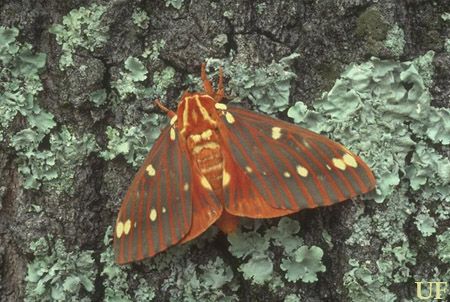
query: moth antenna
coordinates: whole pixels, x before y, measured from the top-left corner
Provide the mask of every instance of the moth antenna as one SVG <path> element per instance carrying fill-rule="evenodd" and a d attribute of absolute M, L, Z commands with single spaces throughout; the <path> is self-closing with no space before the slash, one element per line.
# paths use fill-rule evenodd
<path fill-rule="evenodd" d="M 161 103 L 159 99 L 155 99 L 157 100 L 154 100 L 154 102 L 161 110 L 167 114 L 169 118 L 171 118 L 176 115 L 176 113 L 170 110 Z"/>
<path fill-rule="evenodd" d="M 211 96 L 214 97 L 215 93 L 212 85 L 206 73 L 206 64 L 204 63 L 202 63 L 201 68 L 201 80 L 202 78 L 204 88 L 206 93 Z"/>
<path fill-rule="evenodd" d="M 216 93 L 215 94 L 214 98 L 218 103 L 221 102 L 224 97 L 225 94 L 223 82 L 223 69 L 221 65 L 219 68 L 219 73 L 218 88 Z"/>

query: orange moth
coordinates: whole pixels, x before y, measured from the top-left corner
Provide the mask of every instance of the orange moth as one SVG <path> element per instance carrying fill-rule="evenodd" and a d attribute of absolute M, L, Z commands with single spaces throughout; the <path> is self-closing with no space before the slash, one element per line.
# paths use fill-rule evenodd
<path fill-rule="evenodd" d="M 153 256 L 171 246 L 184 243 L 197 237 L 215 223 L 225 233 L 233 232 L 238 225 L 239 217 L 268 218 L 283 216 L 308 208 L 330 205 L 372 190 L 376 184 L 374 176 L 362 159 L 341 145 L 311 131 L 271 117 L 222 103 L 224 96 L 222 68 L 219 73 L 218 91 L 214 90 L 206 75 L 204 63 L 201 72 L 204 88 L 203 92 L 186 92 L 182 95 L 176 112 L 170 111 L 157 101 L 157 105 L 165 111 L 170 119 L 170 123 L 161 133 L 129 187 L 121 206 L 114 231 L 114 250 L 117 263 L 123 264 Z"/>

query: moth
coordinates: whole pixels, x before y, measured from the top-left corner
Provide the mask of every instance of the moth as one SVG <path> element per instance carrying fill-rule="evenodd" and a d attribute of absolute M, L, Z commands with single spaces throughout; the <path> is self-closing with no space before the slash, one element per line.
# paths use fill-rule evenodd
<path fill-rule="evenodd" d="M 184 92 L 175 112 L 169 110 L 156 100 L 156 104 L 170 117 L 170 123 L 161 133 L 129 187 L 121 206 L 114 230 L 114 250 L 117 263 L 123 264 L 151 257 L 171 246 L 184 243 L 197 237 L 215 223 L 225 233 L 233 232 L 238 227 L 239 217 L 268 218 L 283 216 L 305 209 L 331 205 L 370 191 L 375 187 L 376 181 L 370 169 L 362 159 L 340 144 L 308 130 L 278 119 L 222 103 L 224 98 L 223 71 L 219 70 L 218 90 L 214 90 L 211 81 L 207 78 L 204 63 L 200 72 L 204 87 L 204 92 Z"/>

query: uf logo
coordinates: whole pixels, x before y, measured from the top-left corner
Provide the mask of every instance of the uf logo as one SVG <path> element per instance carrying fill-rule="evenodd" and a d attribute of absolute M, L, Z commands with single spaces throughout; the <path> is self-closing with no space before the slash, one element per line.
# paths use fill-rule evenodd
<path fill-rule="evenodd" d="M 437 281 L 437 282 L 415 282 L 416 284 L 416 293 L 417 297 L 421 300 L 428 300 L 433 299 L 440 300 L 445 298 L 447 290 L 448 283 L 446 282 L 441 282 Z M 427 283 L 428 284 L 426 292 L 429 294 L 425 296 L 424 297 L 422 290 L 422 285 L 423 283 Z"/>

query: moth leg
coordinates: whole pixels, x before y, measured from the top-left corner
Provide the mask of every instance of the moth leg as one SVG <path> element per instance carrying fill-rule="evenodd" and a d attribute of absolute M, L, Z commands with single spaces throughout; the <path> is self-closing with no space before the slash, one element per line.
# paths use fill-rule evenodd
<path fill-rule="evenodd" d="M 171 118 L 177 114 L 174 111 L 170 110 L 161 103 L 159 99 L 156 99 L 154 102 L 161 110 L 167 114 L 169 118 Z"/>
<path fill-rule="evenodd" d="M 207 76 L 206 71 L 206 64 L 204 63 L 202 63 L 201 68 L 201 80 L 202 78 L 204 88 L 206 93 L 211 96 L 214 96 L 215 94 L 213 87 L 210 81 Z"/>

